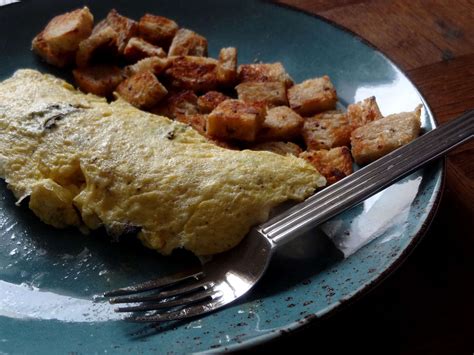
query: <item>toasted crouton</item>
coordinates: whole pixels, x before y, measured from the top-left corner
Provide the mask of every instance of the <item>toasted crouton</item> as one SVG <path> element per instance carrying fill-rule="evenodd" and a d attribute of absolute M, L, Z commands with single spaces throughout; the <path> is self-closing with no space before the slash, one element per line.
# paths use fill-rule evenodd
<path fill-rule="evenodd" d="M 93 26 L 93 16 L 87 7 L 86 7 L 54 17 L 41 32 L 32 40 L 32 49 L 46 61 L 51 64 L 62 67 L 74 63 L 74 57 L 80 42 L 87 38 L 91 34 Z"/>
<path fill-rule="evenodd" d="M 352 165 L 352 158 L 349 149 L 346 147 L 338 147 L 328 150 L 322 150 L 303 152 L 300 157 L 308 161 L 326 178 L 328 185 L 336 182 L 349 175 L 353 172 Z"/>
<path fill-rule="evenodd" d="M 219 61 L 218 68 L 218 80 L 221 85 L 230 87 L 235 83 L 237 76 L 237 49 L 234 47 L 229 47 L 227 48 L 222 48 L 220 51 L 218 61 Z"/>
<path fill-rule="evenodd" d="M 281 155 L 286 155 L 290 154 L 298 157 L 302 153 L 302 149 L 296 144 L 291 142 L 276 141 L 274 142 L 269 142 L 259 143 L 254 145 L 250 147 L 251 150 L 264 151 L 269 151 Z"/>
<path fill-rule="evenodd" d="M 124 49 L 123 53 L 125 57 L 128 61 L 133 62 L 149 57 L 158 57 L 162 58 L 166 57 L 166 52 L 160 47 L 158 47 L 140 38 L 136 37 L 132 37 L 128 42 Z"/>
<path fill-rule="evenodd" d="M 287 88 L 294 84 L 291 78 L 286 72 L 285 68 L 283 66 L 279 61 L 275 63 L 242 64 L 238 68 L 238 82 L 283 82 Z"/>
<path fill-rule="evenodd" d="M 337 99 L 336 91 L 328 76 L 321 77 L 307 80 L 288 89 L 288 98 L 290 107 L 303 116 L 310 115 L 320 112 L 334 109 L 336 105 Z"/>
<path fill-rule="evenodd" d="M 257 103 L 247 103 L 241 100 L 229 99 L 221 103 L 209 114 L 206 127 L 207 134 L 212 137 L 227 139 L 233 139 L 245 141 L 255 141 L 256 136 L 265 118 L 266 110 L 265 104 Z"/>
<path fill-rule="evenodd" d="M 377 104 L 376 100 L 374 96 L 372 96 L 354 104 L 350 104 L 347 109 L 347 115 L 351 126 L 353 130 L 375 120 L 377 120 L 383 117 Z"/>
<path fill-rule="evenodd" d="M 290 140 L 300 136 L 304 123 L 304 119 L 290 108 L 286 106 L 279 106 L 268 110 L 260 131 L 258 135 L 258 140 Z"/>
<path fill-rule="evenodd" d="M 420 131 L 421 121 L 420 123 L 421 105 L 412 112 L 406 112 L 390 115 L 378 120 L 369 123 L 353 131 L 351 136 L 352 154 L 357 164 L 364 164 L 369 163 L 394 150 L 410 142 L 418 137 Z"/>
<path fill-rule="evenodd" d="M 184 90 L 179 92 L 178 92 L 171 95 L 166 99 L 166 103 L 168 108 L 168 117 L 173 118 L 177 118 L 181 116 L 187 116 L 194 115 L 199 113 L 197 102 L 199 98 L 192 91 L 188 90 Z"/>
<path fill-rule="evenodd" d="M 210 91 L 205 94 L 199 97 L 197 102 L 200 112 L 205 113 L 209 113 L 214 109 L 222 102 L 228 99 L 230 99 L 229 97 L 219 92 L 215 91 Z"/>
<path fill-rule="evenodd" d="M 162 85 L 151 71 L 142 71 L 125 80 L 118 86 L 116 91 L 119 96 L 136 107 L 146 109 L 155 106 L 167 93 L 166 88 Z"/>
<path fill-rule="evenodd" d="M 100 30 L 93 34 L 88 38 L 84 40 L 79 44 L 79 48 L 76 54 L 76 63 L 78 67 L 84 67 L 88 66 L 97 50 L 109 50 L 115 53 L 118 49 L 118 34 L 113 28 L 109 26 L 105 26 Z"/>
<path fill-rule="evenodd" d="M 117 39 L 118 47 L 118 51 L 122 54 L 127 44 L 131 38 L 137 35 L 138 31 L 138 26 L 137 22 L 131 19 L 121 15 L 113 8 L 108 14 L 105 20 L 108 25 L 117 32 L 118 36 L 118 41 Z"/>
<path fill-rule="evenodd" d="M 145 14 L 139 21 L 138 25 L 140 37 L 151 43 L 160 45 L 161 46 L 169 46 L 170 43 L 178 30 L 178 24 L 174 21 L 165 17 L 148 14 Z"/>
<path fill-rule="evenodd" d="M 308 150 L 313 150 L 328 149 L 340 146 L 348 146 L 350 142 L 351 128 L 346 114 L 340 111 L 328 111 L 311 117 L 305 118 L 302 134 Z"/>
<path fill-rule="evenodd" d="M 208 115 L 206 114 L 191 114 L 189 115 L 182 115 L 177 117 L 176 120 L 190 126 L 203 136 L 210 142 L 218 146 L 228 149 L 238 149 L 234 145 L 228 142 L 221 140 L 217 138 L 213 138 L 206 135 L 206 127 Z"/>
<path fill-rule="evenodd" d="M 187 56 L 179 56 L 171 59 L 170 67 L 166 69 L 165 73 L 169 80 L 171 85 L 176 88 L 185 89 L 202 92 L 215 89 L 217 85 L 217 60 L 205 57 Z"/>
<path fill-rule="evenodd" d="M 248 102 L 263 102 L 271 107 L 275 106 L 284 105 L 288 104 L 285 84 L 282 82 L 245 82 L 236 86 L 235 88 L 238 94 L 238 99 Z"/>
<path fill-rule="evenodd" d="M 101 31 L 105 28 L 107 27 L 111 27 L 108 23 L 106 18 L 97 23 L 93 28 L 91 35 L 95 35 L 97 33 Z"/>
<path fill-rule="evenodd" d="M 110 65 L 99 65 L 95 66 L 82 68 L 73 69 L 73 75 L 77 84 L 82 91 L 88 93 L 92 93 L 99 96 L 110 96 L 124 78 L 122 71 L 119 67 Z"/>
<path fill-rule="evenodd" d="M 148 70 L 153 72 L 157 76 L 167 68 L 169 63 L 168 58 L 152 57 L 148 57 L 150 58 L 145 58 L 139 61 L 134 64 L 124 67 L 124 72 L 126 76 L 131 76 L 139 72 Z"/>
<path fill-rule="evenodd" d="M 32 44 L 32 50 L 48 63 L 55 66 L 60 67 L 65 67 L 73 63 L 74 61 L 75 52 L 70 52 L 62 53 L 51 48 L 44 39 L 42 32 L 33 39 Z"/>
<path fill-rule="evenodd" d="M 208 43 L 206 38 L 188 29 L 182 28 L 177 31 L 175 36 L 172 41 L 168 54 L 170 56 L 207 56 L 207 51 Z"/>
<path fill-rule="evenodd" d="M 177 116 L 176 120 L 183 123 L 187 124 L 190 126 L 202 135 L 206 135 L 206 127 L 207 115 L 203 114 L 191 114 L 187 115 L 181 115 Z"/>

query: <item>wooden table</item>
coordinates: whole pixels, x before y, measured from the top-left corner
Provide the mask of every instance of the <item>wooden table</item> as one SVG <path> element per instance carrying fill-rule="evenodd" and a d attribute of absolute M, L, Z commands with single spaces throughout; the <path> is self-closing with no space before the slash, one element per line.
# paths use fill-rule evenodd
<path fill-rule="evenodd" d="M 258 347 L 252 352 L 304 349 L 310 349 L 312 353 L 336 353 L 355 354 L 359 353 L 446 354 L 474 354 L 474 141 L 452 152 L 446 160 L 446 177 L 444 193 L 438 212 L 426 236 L 405 263 L 375 290 L 330 318 L 314 323 L 299 331 Z M 474 109 L 474 0 L 281 0 L 278 2 L 316 14 L 347 28 L 372 43 L 402 68 L 426 98 L 438 122 L 442 124 L 469 109 Z"/>

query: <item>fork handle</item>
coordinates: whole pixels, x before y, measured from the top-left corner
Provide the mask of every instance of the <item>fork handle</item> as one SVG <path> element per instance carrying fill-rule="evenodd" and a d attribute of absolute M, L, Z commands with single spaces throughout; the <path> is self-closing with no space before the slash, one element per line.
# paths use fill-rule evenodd
<path fill-rule="evenodd" d="M 278 245 L 286 243 L 299 235 L 347 209 L 361 202 L 384 188 L 408 175 L 424 165 L 443 155 L 459 145 L 474 137 L 474 110 L 470 110 L 454 120 L 430 131 L 408 144 L 399 148 L 365 167 L 358 170 L 349 176 L 317 193 L 301 203 L 278 215 L 257 228 L 259 232 Z"/>

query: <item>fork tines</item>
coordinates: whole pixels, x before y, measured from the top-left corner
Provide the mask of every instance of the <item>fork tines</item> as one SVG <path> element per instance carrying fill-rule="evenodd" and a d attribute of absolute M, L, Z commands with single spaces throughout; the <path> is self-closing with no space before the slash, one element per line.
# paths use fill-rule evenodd
<path fill-rule="evenodd" d="M 201 271 L 189 274 L 182 273 L 169 277 L 162 278 L 123 288 L 108 292 L 103 296 L 108 297 L 113 297 L 108 300 L 112 304 L 132 304 L 122 307 L 116 308 L 115 312 L 150 312 L 141 316 L 132 315 L 128 320 L 147 322 L 167 321 L 185 318 L 192 316 L 194 312 L 200 311 L 210 301 L 214 301 L 220 297 L 220 292 L 213 289 L 214 283 L 210 282 L 204 280 L 205 274 Z"/>

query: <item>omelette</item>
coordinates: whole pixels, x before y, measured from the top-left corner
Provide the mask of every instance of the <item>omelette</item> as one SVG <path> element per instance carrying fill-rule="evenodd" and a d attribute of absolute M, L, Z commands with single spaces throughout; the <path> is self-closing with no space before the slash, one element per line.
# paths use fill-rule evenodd
<path fill-rule="evenodd" d="M 308 162 L 293 156 L 281 156 L 270 152 L 246 150 L 240 151 L 230 150 L 214 145 L 188 126 L 164 117 L 141 111 L 120 99 L 110 103 L 96 96 L 79 92 L 63 80 L 29 69 L 22 69 L 0 84 L 0 177 L 4 178 L 19 203 L 28 201 L 29 207 L 43 222 L 58 228 L 74 226 L 85 232 L 102 227 L 113 237 L 134 231 L 144 245 L 163 254 L 170 254 L 175 248 L 184 248 L 199 256 L 209 255 L 225 251 L 237 245 L 253 226 L 266 220 L 272 208 L 288 200 L 300 201 L 313 194 L 316 188 L 325 184 L 325 180 Z"/>

